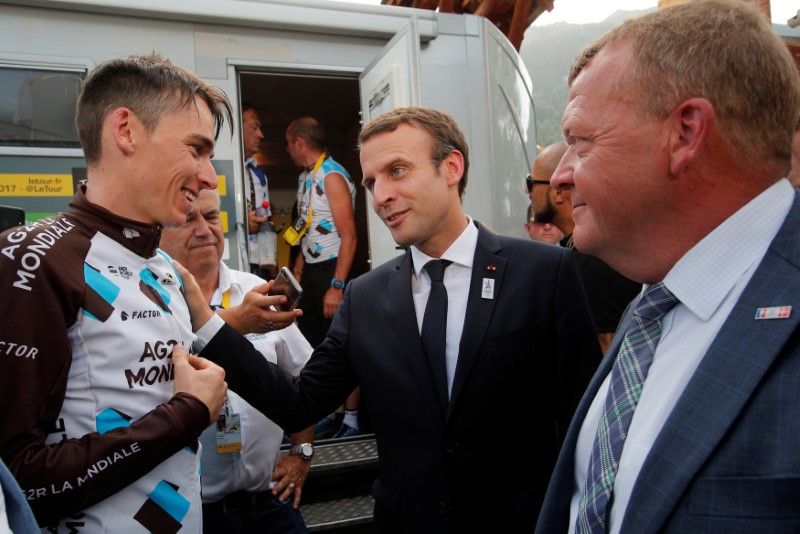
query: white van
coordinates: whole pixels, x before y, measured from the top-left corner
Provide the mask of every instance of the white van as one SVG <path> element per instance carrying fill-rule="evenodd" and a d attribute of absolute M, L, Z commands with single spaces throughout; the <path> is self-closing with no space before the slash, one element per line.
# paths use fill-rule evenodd
<path fill-rule="evenodd" d="M 523 180 L 536 154 L 535 121 L 530 78 L 519 56 L 502 33 L 485 18 L 387 6 L 371 6 L 310 0 L 20 0 L 0 2 L 0 203 L 24 208 L 28 221 L 65 209 L 78 183 L 86 178 L 85 164 L 73 125 L 75 101 L 81 80 L 90 69 L 106 58 L 158 52 L 224 90 L 233 102 L 238 117 L 244 101 L 252 104 L 261 112 L 265 139 L 257 158 L 269 177 L 275 226 L 290 218 L 298 172 L 285 152 L 284 131 L 291 121 L 306 114 L 319 119 L 326 131 L 330 154 L 347 168 L 358 185 L 362 180 L 355 140 L 362 123 L 382 111 L 407 104 L 433 107 L 452 114 L 463 128 L 470 145 L 471 170 L 464 200 L 465 212 L 502 234 L 520 236 L 528 202 Z M 214 163 L 220 178 L 226 235 L 226 260 L 234 269 L 247 265 L 241 132 L 238 120 L 233 136 L 221 132 Z M 373 213 L 359 185 L 356 212 L 359 244 L 353 273 L 361 273 L 399 253 L 389 233 Z M 287 249 L 279 250 L 279 263 L 286 264 Z"/>

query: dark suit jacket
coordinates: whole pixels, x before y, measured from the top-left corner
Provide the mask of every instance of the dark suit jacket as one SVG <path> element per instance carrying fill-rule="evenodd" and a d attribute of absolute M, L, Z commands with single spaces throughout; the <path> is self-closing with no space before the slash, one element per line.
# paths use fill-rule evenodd
<path fill-rule="evenodd" d="M 383 532 L 453 532 L 492 527 L 532 530 L 566 428 L 579 399 L 601 358 L 585 297 L 569 252 L 557 247 L 495 235 L 480 227 L 464 326 L 449 408 L 446 414 L 437 398 L 422 346 L 411 294 L 412 262 L 409 252 L 350 282 L 327 337 L 317 349 L 296 381 L 262 359 L 218 358 L 215 354 L 235 354 L 216 338 L 205 350 L 225 367 L 230 386 L 277 423 L 290 430 L 302 429 L 335 409 L 358 383 L 376 435 L 380 460 L 378 477 L 373 487 L 376 529 Z M 482 299 L 480 289 L 484 278 L 495 279 L 494 299 Z M 250 386 L 254 377 L 259 381 L 255 390 Z"/>
<path fill-rule="evenodd" d="M 800 332 L 800 203 L 797 199 L 763 260 L 689 382 L 648 455 L 637 479 L 621 527 L 621 532 L 641 534 L 660 532 L 689 533 L 800 532 Z M 591 402 L 609 371 L 621 340 L 619 331 L 579 406 L 560 455 L 537 526 L 537 533 L 567 533 L 573 478 L 574 453 L 577 436 Z M 792 305 L 789 319 L 755 320 L 757 308 Z"/>
<path fill-rule="evenodd" d="M 617 329 L 621 318 L 629 303 L 641 292 L 642 284 L 632 281 L 616 271 L 595 256 L 584 254 L 576 249 L 572 249 L 577 270 L 584 286 L 597 333 L 614 333 Z"/>

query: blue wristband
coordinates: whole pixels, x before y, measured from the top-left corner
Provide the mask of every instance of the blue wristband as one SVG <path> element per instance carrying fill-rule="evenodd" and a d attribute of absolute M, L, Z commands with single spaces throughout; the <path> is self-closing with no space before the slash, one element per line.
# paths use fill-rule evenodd
<path fill-rule="evenodd" d="M 337 289 L 344 289 L 345 285 L 345 283 L 342 279 L 333 278 L 331 281 L 331 286 Z"/>

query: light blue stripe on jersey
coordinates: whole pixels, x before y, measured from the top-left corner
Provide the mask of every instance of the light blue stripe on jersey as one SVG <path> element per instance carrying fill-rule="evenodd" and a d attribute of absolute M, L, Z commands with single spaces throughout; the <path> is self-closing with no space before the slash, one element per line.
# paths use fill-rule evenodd
<path fill-rule="evenodd" d="M 179 282 L 181 287 L 184 288 L 185 286 L 184 282 L 172 263 L 172 259 L 171 256 L 161 249 L 157 249 L 157 253 L 166 259 L 169 263 Z"/>
<path fill-rule="evenodd" d="M 84 276 L 86 284 L 91 288 L 107 302 L 111 305 L 120 293 L 120 288 L 92 267 L 85 263 L 84 266 Z"/>
<path fill-rule="evenodd" d="M 190 507 L 190 502 L 182 496 L 167 482 L 162 479 L 148 496 L 153 501 L 157 504 L 172 517 L 177 521 L 181 522 L 187 513 Z"/>
<path fill-rule="evenodd" d="M 351 181 L 352 180 L 349 174 L 342 165 L 335 161 L 331 158 L 327 158 L 323 163 L 321 167 L 325 172 L 325 174 L 332 172 L 336 172 L 341 174 Z"/>
<path fill-rule="evenodd" d="M 131 423 L 117 411 L 111 408 L 108 408 L 96 415 L 96 421 L 97 433 L 103 434 L 117 428 L 129 427 Z"/>
<path fill-rule="evenodd" d="M 170 293 L 163 288 L 163 287 L 158 281 L 153 273 L 148 269 L 143 269 L 139 275 L 143 283 L 156 291 L 163 300 L 166 305 L 170 305 L 171 297 Z"/>

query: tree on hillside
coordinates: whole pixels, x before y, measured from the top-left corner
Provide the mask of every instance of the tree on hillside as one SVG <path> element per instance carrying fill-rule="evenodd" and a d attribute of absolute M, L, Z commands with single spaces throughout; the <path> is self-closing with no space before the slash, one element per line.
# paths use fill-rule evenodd
<path fill-rule="evenodd" d="M 569 67 L 578 52 L 601 35 L 626 19 L 652 11 L 652 9 L 639 11 L 617 11 L 602 22 L 591 24 L 578 24 L 560 23 L 544 26 L 530 26 L 527 30 L 519 53 L 532 79 L 537 131 L 537 145 L 546 146 L 561 139 L 560 121 L 567 101 L 567 89 L 566 78 Z"/>

